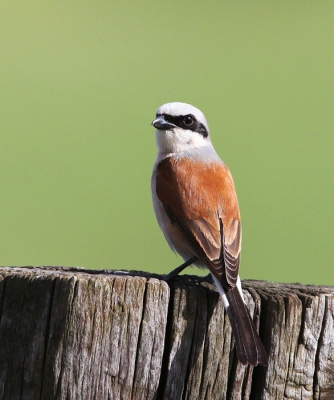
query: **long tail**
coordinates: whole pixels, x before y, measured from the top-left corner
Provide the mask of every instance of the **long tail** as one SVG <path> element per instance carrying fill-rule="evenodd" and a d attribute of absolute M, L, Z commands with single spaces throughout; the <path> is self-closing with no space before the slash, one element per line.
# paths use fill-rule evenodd
<path fill-rule="evenodd" d="M 241 363 L 245 365 L 250 364 L 254 366 L 260 364 L 265 366 L 268 365 L 267 355 L 257 331 L 237 286 L 232 289 L 225 291 L 217 278 L 213 277 L 216 284 L 217 288 L 221 295 L 230 320 L 235 340 L 237 354 Z"/>

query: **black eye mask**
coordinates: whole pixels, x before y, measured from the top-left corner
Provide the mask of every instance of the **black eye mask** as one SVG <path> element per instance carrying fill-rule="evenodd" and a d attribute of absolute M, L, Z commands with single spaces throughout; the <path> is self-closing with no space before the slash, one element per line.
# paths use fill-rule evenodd
<path fill-rule="evenodd" d="M 195 116 L 191 114 L 177 116 L 173 116 L 166 114 L 157 114 L 157 117 L 161 115 L 163 115 L 165 120 L 168 122 L 173 124 L 183 129 L 191 130 L 191 131 L 199 133 L 204 137 L 208 137 L 208 132 L 206 128 L 203 124 L 196 120 Z"/>

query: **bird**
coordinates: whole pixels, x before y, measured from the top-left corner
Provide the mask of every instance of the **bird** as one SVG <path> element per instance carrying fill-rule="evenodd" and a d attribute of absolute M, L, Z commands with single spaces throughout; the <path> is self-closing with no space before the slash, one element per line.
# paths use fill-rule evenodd
<path fill-rule="evenodd" d="M 239 272 L 242 234 L 240 211 L 234 181 L 228 168 L 218 155 L 212 144 L 208 123 L 203 113 L 197 108 L 189 104 L 180 102 L 171 102 L 163 105 L 158 109 L 152 124 L 156 131 L 157 157 L 153 170 L 151 184 L 153 205 L 158 223 L 171 249 L 183 258 L 184 263 L 170 273 L 168 277 L 173 277 L 192 264 L 201 268 L 208 268 L 228 314 L 235 340 L 235 347 L 238 358 L 243 365 L 268 365 L 267 355 L 244 300 Z"/>

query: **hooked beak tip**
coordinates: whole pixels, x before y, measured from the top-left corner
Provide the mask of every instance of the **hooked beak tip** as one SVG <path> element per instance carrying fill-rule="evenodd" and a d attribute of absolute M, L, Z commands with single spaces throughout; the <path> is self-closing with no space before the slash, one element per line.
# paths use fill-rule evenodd
<path fill-rule="evenodd" d="M 165 120 L 164 116 L 160 115 L 162 116 L 157 117 L 154 121 L 152 121 L 151 125 L 155 127 L 156 129 L 161 130 L 170 130 L 175 127 L 175 125 Z"/>

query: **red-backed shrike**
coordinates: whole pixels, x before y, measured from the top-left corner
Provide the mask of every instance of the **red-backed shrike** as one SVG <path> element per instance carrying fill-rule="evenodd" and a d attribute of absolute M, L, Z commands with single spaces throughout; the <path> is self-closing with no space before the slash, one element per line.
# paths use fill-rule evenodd
<path fill-rule="evenodd" d="M 185 263 L 175 270 L 178 273 L 187 266 L 192 264 L 209 269 L 228 313 L 235 339 L 238 358 L 242 364 L 267 365 L 267 356 L 254 324 L 244 302 L 240 278 L 238 274 L 241 248 L 241 224 L 239 207 L 234 184 L 230 171 L 217 154 L 211 142 L 207 121 L 202 111 L 188 104 L 175 102 L 163 105 L 157 110 L 156 117 L 152 124 L 156 129 L 156 138 L 158 153 L 152 176 L 152 191 L 154 208 L 158 222 L 170 247 L 182 256 Z"/>

